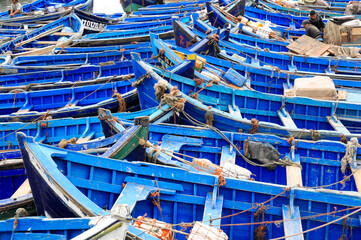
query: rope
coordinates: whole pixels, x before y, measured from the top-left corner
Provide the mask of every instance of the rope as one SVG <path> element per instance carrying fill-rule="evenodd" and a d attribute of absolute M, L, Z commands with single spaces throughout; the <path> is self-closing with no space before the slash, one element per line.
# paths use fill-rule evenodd
<path fill-rule="evenodd" d="M 197 44 L 197 39 L 198 35 L 196 33 L 193 38 L 186 44 L 186 48 L 187 48 L 195 44 L 196 42 Z"/>
<path fill-rule="evenodd" d="M 301 165 L 297 163 L 292 162 L 288 157 L 283 157 L 285 158 L 281 160 L 281 159 L 277 162 L 270 163 L 264 164 L 259 164 L 252 161 L 243 155 L 233 142 L 228 139 L 220 130 L 215 127 L 205 124 L 195 119 L 183 110 L 182 112 L 184 115 L 192 124 L 204 127 L 209 128 L 217 133 L 232 146 L 243 159 L 248 163 L 254 166 L 265 167 L 274 167 L 275 163 L 276 165 L 287 166 L 296 166 L 301 167 Z"/>
<path fill-rule="evenodd" d="M 76 101 L 77 102 L 73 105 L 77 105 L 76 104 L 90 96 L 99 90 L 108 83 L 113 80 L 116 76 L 115 74 L 114 76 L 113 76 L 103 84 L 96 89 L 95 90 L 84 97 Z"/>
<path fill-rule="evenodd" d="M 159 91 L 157 96 L 157 89 L 156 92 L 157 99 L 159 95 L 161 100 L 158 108 L 159 109 L 161 109 L 161 106 L 166 103 L 167 104 L 168 104 L 170 108 L 168 111 L 170 110 L 174 110 L 178 112 L 183 112 L 184 110 L 184 105 L 186 101 L 187 100 L 183 98 L 178 94 L 179 92 L 178 88 L 175 86 L 170 92 L 169 94 L 166 94 L 160 95 L 161 94 Z M 162 84 L 164 83 L 160 81 L 158 83 Z M 155 83 L 154 88 L 156 88 L 156 84 Z M 167 83 L 164 79 L 163 81 L 166 83 Z"/>
<path fill-rule="evenodd" d="M 285 190 L 278 194 L 267 200 L 262 203 L 253 203 L 251 208 L 249 208 L 240 212 L 232 214 L 217 218 L 212 219 L 212 221 L 226 218 L 233 217 L 238 215 L 249 211 L 256 208 L 264 206 L 267 203 L 271 201 L 284 194 L 292 188 L 285 188 Z M 204 222 L 206 221 L 201 221 Z M 223 224 L 222 226 L 224 226 Z"/>
<path fill-rule="evenodd" d="M 293 221 L 298 220 L 304 220 L 311 219 L 324 216 L 330 215 L 334 215 L 337 213 L 338 213 L 355 209 L 361 209 L 361 206 L 355 206 L 357 207 L 352 207 L 345 209 L 332 211 L 332 212 L 317 214 L 303 217 L 299 218 L 287 219 L 270 221 L 258 222 L 245 223 L 235 224 L 221 224 L 217 226 L 247 226 L 263 224 L 268 224 L 266 225 L 273 224 L 279 224 L 283 222 Z M 338 219 L 336 222 L 339 221 Z"/>
<path fill-rule="evenodd" d="M 62 139 L 59 144 L 59 148 L 64 148 L 62 149 L 66 148 L 66 147 L 69 143 L 71 144 L 75 144 L 76 142 L 76 137 L 72 137 L 74 138 L 68 139 L 70 140 Z"/>
<path fill-rule="evenodd" d="M 19 91 L 17 90 L 15 90 L 14 93 L 13 105 L 13 109 L 15 108 L 16 98 L 18 92 L 19 94 Z"/>
<path fill-rule="evenodd" d="M 251 134 L 253 134 L 257 132 L 259 124 L 259 120 L 258 120 L 254 118 L 251 119 L 252 126 L 251 130 L 248 132 Z"/>
<path fill-rule="evenodd" d="M 347 165 L 352 163 L 353 161 L 354 156 L 356 152 L 356 148 L 361 146 L 360 145 L 358 142 L 357 138 L 354 137 L 350 139 L 350 140 L 346 145 L 346 151 L 344 156 L 341 160 L 341 170 L 344 175 L 347 168 Z"/>
<path fill-rule="evenodd" d="M 1 140 L 21 130 L 25 128 L 33 123 L 37 122 L 37 121 L 42 119 L 43 117 L 47 115 L 48 112 L 46 112 L 46 113 L 40 116 L 34 120 L 30 122 L 22 127 L 18 129 L 13 131 L 14 132 L 11 132 L 8 134 L 0 138 L 0 140 Z"/>
<path fill-rule="evenodd" d="M 320 132 L 316 131 L 318 130 L 312 130 L 311 128 L 310 132 L 311 130 L 311 137 L 313 141 L 318 141 L 319 140 L 321 136 Z"/>
<path fill-rule="evenodd" d="M 317 227 L 306 230 L 302 232 L 287 236 L 285 236 L 277 238 L 273 238 L 272 240 L 278 240 L 292 237 L 307 233 L 327 226 L 332 224 L 349 217 L 350 216 L 357 213 L 361 211 L 361 208 L 360 208 L 356 210 L 355 211 L 348 214 L 332 221 L 324 224 Z"/>
<path fill-rule="evenodd" d="M 125 112 L 126 110 L 126 103 L 124 99 L 121 94 L 116 91 L 115 91 L 113 95 L 112 94 L 112 98 L 115 97 L 116 97 L 117 100 L 119 104 L 119 108 L 118 112 Z"/>
<path fill-rule="evenodd" d="M 152 55 L 151 58 L 152 59 L 156 59 L 162 56 L 164 56 L 165 49 L 164 51 L 164 49 L 160 49 L 157 55 L 156 56 Z"/>

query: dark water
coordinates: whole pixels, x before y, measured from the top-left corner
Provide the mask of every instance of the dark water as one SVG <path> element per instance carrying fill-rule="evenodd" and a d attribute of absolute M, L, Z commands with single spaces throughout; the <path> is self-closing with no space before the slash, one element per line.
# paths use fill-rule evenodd
<path fill-rule="evenodd" d="M 8 10 L 11 4 L 11 0 L 0 0 L 0 12 Z M 20 2 L 22 5 L 26 5 L 25 4 L 33 2 L 35 0 L 20 0 Z"/>

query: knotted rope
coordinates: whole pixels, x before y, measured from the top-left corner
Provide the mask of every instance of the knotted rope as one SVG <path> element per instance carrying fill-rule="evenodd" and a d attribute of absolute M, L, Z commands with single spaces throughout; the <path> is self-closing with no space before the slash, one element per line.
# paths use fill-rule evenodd
<path fill-rule="evenodd" d="M 343 174 L 345 174 L 348 164 L 351 164 L 353 161 L 354 156 L 356 153 L 356 149 L 361 146 L 359 143 L 357 138 L 354 137 L 350 139 L 346 145 L 346 152 L 344 156 L 341 160 L 341 170 Z"/>
<path fill-rule="evenodd" d="M 112 94 L 112 98 L 115 97 L 116 97 L 117 100 L 119 104 L 119 107 L 118 112 L 125 112 L 126 110 L 126 103 L 124 99 L 121 94 L 116 91 L 115 91 L 113 95 Z"/>
<path fill-rule="evenodd" d="M 59 147 L 64 149 L 69 143 L 71 144 L 75 144 L 76 142 L 76 137 L 74 137 L 68 140 L 62 139 L 59 144 Z"/>
<path fill-rule="evenodd" d="M 179 96 L 179 91 L 177 87 L 175 85 L 168 95 L 163 92 L 163 95 L 159 95 L 162 94 L 160 93 L 159 92 L 157 96 L 157 89 L 156 92 L 157 99 L 158 97 L 159 96 L 161 100 L 158 109 L 161 109 L 161 106 L 164 104 L 168 104 L 171 110 L 173 110 L 177 112 L 183 112 L 184 110 L 184 105 L 186 101 L 186 99 L 182 98 L 180 94 Z M 160 81 L 157 83 L 159 83 L 161 87 L 162 85 L 167 83 L 164 79 L 164 82 Z M 154 88 L 156 87 L 155 85 Z"/>

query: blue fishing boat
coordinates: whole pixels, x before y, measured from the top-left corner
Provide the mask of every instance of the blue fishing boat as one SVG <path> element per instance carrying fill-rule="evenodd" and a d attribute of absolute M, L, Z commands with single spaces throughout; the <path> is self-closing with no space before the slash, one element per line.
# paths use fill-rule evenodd
<path fill-rule="evenodd" d="M 121 219 L 114 221 L 115 218 L 119 218 L 123 215 L 118 214 L 112 214 L 114 215 L 94 217 L 72 218 L 62 218 L 54 219 L 43 217 L 20 217 L 11 219 L 4 221 L 0 221 L 0 235 L 1 239 L 11 239 L 15 240 L 26 239 L 41 239 L 62 240 L 79 239 L 78 236 L 82 239 L 90 239 L 93 237 L 104 237 L 106 234 L 101 234 L 104 229 L 102 229 L 103 225 L 107 225 L 110 222 L 116 226 L 120 223 L 125 223 L 128 228 L 127 236 L 134 239 L 149 240 L 156 240 L 158 239 L 131 225 L 128 226 L 126 219 Z"/>
<path fill-rule="evenodd" d="M 206 127 L 179 125 L 186 122 L 179 118 L 176 124 L 150 124 L 149 129 L 149 141 L 160 148 L 155 151 L 150 150 L 148 154 L 148 161 L 179 167 L 198 172 L 200 170 L 179 160 L 180 158 L 191 163 L 193 158 L 206 158 L 216 165 L 221 166 L 228 161 L 249 170 L 253 179 L 257 181 L 292 186 L 296 185 L 314 188 L 323 188 L 346 191 L 360 191 L 356 162 L 350 163 L 350 169 L 342 170 L 342 159 L 347 151 L 347 145 L 338 141 L 319 141 L 315 142 L 304 140 L 286 139 L 270 135 L 224 132 L 220 133 Z M 112 115 L 108 112 L 105 119 L 103 112 L 101 119 L 104 135 L 109 136 L 122 132 L 123 128 L 113 121 Z M 270 154 L 263 158 L 246 154 L 255 146 Z M 276 158 L 286 160 L 283 165 L 278 165 L 271 156 L 277 152 Z M 360 156 L 361 149 L 357 149 L 354 160 Z M 343 181 L 347 175 L 352 175 L 349 181 Z M 299 171 L 289 171 L 295 168 Z M 169 154 L 169 149 L 174 152 Z M 312 152 L 312 156 L 308 153 Z M 243 176 L 246 178 L 251 176 Z"/>
<path fill-rule="evenodd" d="M 124 23 L 139 22 L 144 22 L 161 20 L 165 20 L 170 19 L 173 17 L 180 17 L 180 18 L 189 16 L 193 13 L 182 13 L 180 14 L 159 15 L 155 15 L 141 16 L 137 16 L 131 15 L 127 18 L 124 19 Z"/>
<path fill-rule="evenodd" d="M 190 5 L 181 7 L 174 7 L 168 8 L 164 7 L 158 8 L 153 8 L 149 10 L 140 10 L 140 9 L 137 11 L 132 13 L 132 15 L 136 16 L 149 15 L 160 15 L 179 14 L 189 12 L 194 12 L 201 11 L 206 8 L 205 7 L 204 4 L 197 4 L 193 6 Z"/>
<path fill-rule="evenodd" d="M 115 25 L 111 25 L 106 27 L 105 31 L 110 31 L 133 30 L 137 29 L 138 30 L 153 28 L 155 28 L 161 26 L 168 26 L 172 25 L 172 21 L 171 19 L 168 19 L 164 20 L 155 21 L 139 22 L 135 22 L 119 24 Z"/>
<path fill-rule="evenodd" d="M 263 49 L 268 49 L 272 51 L 281 52 L 287 52 L 288 50 L 286 46 L 290 43 L 283 41 L 279 41 L 272 39 L 273 40 L 259 38 L 250 36 L 251 35 L 241 34 L 243 33 L 230 32 L 229 35 L 229 40 L 227 41 L 233 42 L 237 42 L 239 43 L 257 47 Z M 193 26 L 193 31 L 196 31 L 196 34 L 200 32 L 205 34 L 213 32 L 214 33 L 218 31 L 218 29 L 210 25 L 199 19 L 199 18 L 200 17 L 195 14 L 193 16 L 194 21 Z"/>
<path fill-rule="evenodd" d="M 243 78 L 243 80 L 234 84 L 239 87 L 245 86 L 245 84 L 260 92 L 273 93 L 284 95 L 285 90 L 294 88 L 293 87 L 296 80 L 302 77 L 313 77 L 317 74 L 317 76 L 330 77 L 336 85 L 339 92 L 345 90 L 347 91 L 348 101 L 358 101 L 356 99 L 352 100 L 352 95 L 357 96 L 359 91 L 352 91 L 353 88 L 360 88 L 360 83 L 358 79 L 358 75 L 351 75 L 313 73 L 297 71 L 298 72 L 283 71 L 271 66 L 267 66 L 261 67 L 255 59 L 249 64 L 245 63 L 244 60 L 229 55 L 221 53 L 219 54 L 221 58 L 215 58 L 210 56 L 198 55 L 198 56 L 205 60 L 202 60 L 198 70 L 204 70 L 216 75 L 221 79 L 228 70 L 232 69 L 240 73 Z M 197 51 L 197 44 L 193 45 L 189 50 L 164 43 L 159 39 L 153 38 L 152 36 L 153 54 L 155 56 L 161 55 L 156 59 L 156 64 L 159 64 L 165 68 L 181 63 L 183 58 L 188 54 L 193 54 L 193 51 Z M 199 43 L 199 45 L 207 45 L 205 41 Z M 185 34 L 183 40 L 187 38 Z"/>
<path fill-rule="evenodd" d="M 40 86 L 42 84 L 46 84 L 51 88 L 59 84 L 73 84 L 76 82 L 82 82 L 93 81 L 99 78 L 99 79 L 110 76 L 125 76 L 129 77 L 129 74 L 132 74 L 132 65 L 130 61 L 123 61 L 119 62 L 114 62 L 114 64 L 104 65 L 87 65 L 72 69 L 49 70 L 47 71 L 33 71 L 25 73 L 10 74 L 4 75 L 0 75 L 0 85 L 6 88 L 10 89 L 10 88 L 28 91 L 35 88 L 36 84 Z M 22 70 L 20 69 L 9 69 L 12 70 Z M 54 85 L 49 86 L 52 82 Z"/>
<path fill-rule="evenodd" d="M 1 133 L 4 137 L 0 143 L 0 159 L 6 162 L 10 161 L 9 159 L 21 158 L 19 151 L 14 150 L 19 148 L 17 142 L 15 134 L 20 130 L 28 135 L 34 137 L 36 141 L 48 144 L 58 144 L 64 139 L 68 140 L 75 137 L 77 143 L 81 143 L 97 139 L 104 136 L 100 121 L 97 117 L 70 118 L 52 119 L 46 119 L 28 123 L 13 122 L 1 123 Z M 133 112 L 124 112 L 114 113 L 113 116 L 121 121 L 125 121 L 134 120 L 134 118 L 142 116 L 149 116 L 151 123 L 159 123 L 167 121 L 172 118 L 173 114 L 171 111 L 166 111 L 167 107 L 163 107 L 162 111 L 155 108 Z"/>
<path fill-rule="evenodd" d="M 1 163 L 0 170 L 0 199 L 6 199 L 10 197 L 21 185 L 26 179 L 26 174 L 22 164 L 10 165 L 12 164 L 6 164 L 6 161 L 3 162 L 5 163 Z"/>
<path fill-rule="evenodd" d="M 108 209 L 117 204 L 128 204 L 133 217 L 145 215 L 174 225 L 175 230 L 180 231 L 182 227 L 181 223 L 191 223 L 195 221 L 201 221 L 206 224 L 221 229 L 233 240 L 237 235 L 245 239 L 252 238 L 254 231 L 266 234 L 269 238 L 284 237 L 293 234 L 302 235 L 306 237 L 315 238 L 322 236 L 326 239 L 331 239 L 351 235 L 351 230 L 346 230 L 342 223 L 344 218 L 348 217 L 348 226 L 352 227 L 352 236 L 357 236 L 360 226 L 359 215 L 360 197 L 359 193 L 342 193 L 338 191 L 295 188 L 285 188 L 281 185 L 261 183 L 256 181 L 229 178 L 225 177 L 225 183 L 220 181 L 219 177 L 207 174 L 194 173 L 176 168 L 144 163 L 131 163 L 83 154 L 34 143 L 31 138 L 26 138 L 24 134 L 19 133 L 18 137 L 24 161 L 31 185 L 36 183 L 42 185 L 33 192 L 38 212 L 54 216 L 78 216 L 101 215 L 107 214 L 101 207 Z M 262 225 L 269 220 L 272 224 L 275 220 L 278 225 Z M 185 235 L 176 234 L 177 239 L 185 239 Z M 258 209 L 264 205 L 262 213 Z M 319 228 L 323 231 L 311 231 Z M 348 211 L 346 216 L 342 211 Z M 289 224 L 291 218 L 294 224 Z M 155 197 L 154 191 L 159 192 Z M 294 228 L 296 223 L 299 228 Z M 263 226 L 261 231 L 259 225 Z M 154 205 L 154 201 L 159 204 Z"/>
<path fill-rule="evenodd" d="M 102 84 L 98 84 L 87 86 L 48 90 L 29 92 L 18 92 L 3 94 L 2 97 L 1 114 L 0 119 L 5 122 L 12 121 L 32 121 L 41 118 L 41 116 L 64 117 L 77 117 L 95 114 L 99 107 L 103 107 L 113 109 L 119 109 L 119 101 L 126 102 L 131 106 L 136 101 L 134 93 L 132 92 L 131 81 L 121 78 L 117 80 L 121 81 L 112 81 L 118 78 L 108 77 L 108 81 Z M 121 94 L 120 101 L 112 97 L 115 92 Z"/>
<path fill-rule="evenodd" d="M 212 116 L 214 126 L 221 130 L 239 132 L 237 131 L 270 133 L 285 136 L 296 135 L 302 138 L 323 139 L 331 139 L 338 140 L 344 136 L 353 137 L 359 137 L 358 127 L 358 119 L 359 103 L 354 103 L 334 101 L 317 100 L 304 97 L 289 97 L 262 93 L 247 89 L 236 89 L 222 85 L 211 84 L 210 81 L 203 80 L 196 82 L 195 80 L 182 77 L 176 74 L 180 67 L 176 66 L 171 70 L 166 71 L 142 62 L 138 56 L 134 53 L 134 66 L 136 79 L 140 78 L 144 81 L 137 86 L 140 102 L 142 109 L 158 106 L 160 96 L 156 97 L 155 92 L 154 85 L 160 81 L 165 85 L 164 90 L 171 90 L 174 86 L 178 87 L 180 96 L 186 100 L 185 108 L 186 106 L 187 115 L 203 123 L 206 121 L 205 114 L 209 111 L 208 115 Z M 232 81 L 234 82 L 245 80 L 241 75 L 237 81 L 237 76 L 234 71 L 230 72 Z M 171 84 L 166 81 L 162 78 L 169 80 Z"/>
<path fill-rule="evenodd" d="M 43 22 L 56 20 L 62 17 L 71 13 L 72 9 L 68 8 L 70 9 L 64 9 L 60 11 L 56 12 L 34 15 L 16 15 L 12 18 L 0 18 L 0 22 L 9 23 L 17 23 L 25 25 L 29 28 L 36 28 L 44 25 Z"/>
<path fill-rule="evenodd" d="M 333 71 L 335 73 L 354 74 L 358 75 L 361 74 L 360 68 L 358 70 L 359 59 L 342 59 L 334 57 L 317 57 L 296 55 L 296 56 L 286 53 L 263 50 L 242 44 L 239 44 L 225 40 L 212 37 L 214 34 L 207 35 L 198 32 L 197 36 L 203 41 L 192 46 L 192 48 L 188 48 L 190 51 L 201 54 L 223 58 L 222 54 L 227 54 L 231 56 L 235 54 L 242 57 L 244 63 L 255 63 L 255 61 L 259 61 L 259 65 L 263 67 L 268 65 L 292 72 L 296 72 L 301 71 L 305 74 L 312 75 L 316 72 L 325 73 Z M 196 32 L 191 32 L 187 26 L 178 21 L 174 21 L 173 26 L 175 30 L 175 38 L 177 46 L 185 48 L 188 47 L 187 43 L 191 42 L 196 36 Z M 215 44 L 219 45 L 216 55 L 214 52 Z M 356 84 L 350 83 L 350 86 L 356 87 Z M 220 54 L 221 50 L 224 52 Z"/>
<path fill-rule="evenodd" d="M 121 51 L 124 47 L 124 50 L 133 49 L 143 48 L 151 46 L 149 42 L 142 42 L 140 43 L 133 44 L 117 45 L 110 46 L 94 47 L 70 47 L 60 48 L 56 48 L 53 50 L 53 54 L 65 54 L 80 53 L 99 52 L 117 50 Z"/>
<path fill-rule="evenodd" d="M 245 33 L 255 37 L 260 37 L 252 32 L 245 30 L 242 23 L 237 24 L 237 19 L 232 15 L 223 10 L 215 5 L 210 3 L 206 3 L 209 21 L 212 26 L 217 27 L 223 28 L 230 25 L 233 31 L 237 31 L 241 29 Z M 272 31 L 270 35 L 274 39 L 278 40 L 288 39 L 301 36 L 307 33 L 302 29 L 294 29 L 287 27 L 273 24 L 269 27 Z M 261 20 L 248 17 L 250 20 L 254 20 L 256 22 L 263 21 Z"/>
<path fill-rule="evenodd" d="M 288 14 L 295 16 L 301 16 L 308 17 L 311 10 L 312 9 L 307 9 L 291 8 L 287 8 L 279 5 L 275 3 L 267 2 L 268 3 L 262 2 L 262 4 L 263 4 L 271 9 L 272 9 L 279 13 L 279 15 Z M 342 11 L 338 12 L 330 11 L 326 9 L 326 10 L 319 9 L 324 17 L 325 18 L 329 18 L 337 16 L 342 16 L 344 13 L 344 8 Z"/>
<path fill-rule="evenodd" d="M 151 5 L 159 4 L 163 4 L 163 1 L 161 0 L 126 0 L 122 0 L 121 2 L 122 8 L 127 14 L 132 13 L 130 12 L 136 11 L 140 8 L 145 7 Z"/>
<path fill-rule="evenodd" d="M 169 1 L 164 4 L 158 5 L 152 5 L 138 9 L 138 10 L 145 11 L 152 11 L 153 9 L 157 10 L 158 9 L 169 9 L 182 7 L 189 6 L 198 6 L 205 3 L 207 1 L 205 0 L 199 0 L 197 1 L 192 1 L 176 2 Z"/>
<path fill-rule="evenodd" d="M 18 208 L 24 208 L 29 215 L 35 215 L 36 211 L 29 185 L 28 181 L 24 181 L 27 179 L 26 175 L 22 161 L 10 160 L 4 160 L 0 162 L 0 219 L 2 220 L 10 218 L 15 216 L 15 213 Z"/>
<path fill-rule="evenodd" d="M 109 156 L 117 157 L 117 159 L 121 159 L 129 155 L 135 148 L 138 155 L 143 151 L 143 157 L 146 149 L 136 144 L 139 138 L 148 139 L 149 119 L 147 116 L 146 119 L 142 118 L 136 118 L 134 125 L 126 129 L 121 125 L 118 126 L 118 134 L 114 134 L 106 138 L 82 143 L 74 144 L 76 138 L 69 140 L 62 140 L 57 146 L 75 151 L 80 151 L 95 154 L 107 153 Z M 27 180 L 23 183 L 21 185 L 17 190 L 12 188 L 16 187 L 22 179 L 16 176 L 15 175 L 15 171 L 24 175 L 24 170 L 23 166 L 19 164 L 15 165 L 17 167 L 15 170 L 13 162 L 9 161 L 9 164 L 2 164 L 0 171 L 1 171 L 0 184 L 1 188 L 0 197 L 0 219 L 5 219 L 13 217 L 17 214 L 15 212 L 18 208 L 23 207 L 27 211 L 26 214 L 34 215 L 35 211 L 35 207 L 33 202 L 33 198 L 29 184 Z M 123 142 L 121 146 L 115 145 L 117 149 L 113 151 L 113 154 L 108 153 L 113 148 L 107 149 L 119 141 Z M 144 161 L 138 156 L 132 156 L 132 159 L 138 159 Z M 17 151 L 11 151 L 13 156 L 17 154 Z M 11 194 L 10 198 L 5 194 Z M 10 180 L 13 184 L 8 184 Z M 2 197 L 6 197 L 3 200 Z"/>
<path fill-rule="evenodd" d="M 4 62 L 1 67 L 1 72 L 19 73 L 32 72 L 37 71 L 52 70 L 62 68 L 76 68 L 82 65 L 90 64 L 95 65 L 113 65 L 117 63 L 124 62 L 125 67 L 127 63 L 126 59 L 130 58 L 130 51 L 138 52 L 147 59 L 151 57 L 151 52 L 149 48 L 138 48 L 140 49 L 124 50 L 118 51 L 114 50 L 110 51 L 99 52 L 79 54 L 45 55 L 47 56 L 36 55 L 38 56 L 23 56 L 14 58 L 10 63 Z M 128 69 L 126 74 L 132 73 L 130 69 Z"/>
<path fill-rule="evenodd" d="M 91 228 L 91 225 L 90 225 L 92 218 L 80 218 L 58 219 L 50 219 L 43 217 L 22 217 L 24 218 L 11 219 L 4 221 L 0 221 L 1 228 L 0 229 L 0 237 L 3 239 L 23 239 L 27 237 L 33 239 L 37 237 L 40 239 L 48 238 L 49 239 L 70 239 L 77 236 L 83 232 Z M 16 220 L 19 224 L 16 226 L 15 222 Z M 14 225 L 16 227 L 14 230 Z"/>
<path fill-rule="evenodd" d="M 92 9 L 93 5 L 93 1 L 85 0 L 54 0 L 50 1 L 42 0 L 36 0 L 36 1 L 23 5 L 23 10 L 24 14 L 29 14 L 34 11 L 40 10 L 44 10 L 49 6 L 58 6 L 63 8 L 72 7 L 73 7 L 80 4 L 80 5 L 87 2 L 86 7 L 80 9 L 86 11 L 87 11 Z M 9 15 L 8 11 L 5 11 L 0 13 L 0 18 L 3 19 L 8 18 L 9 20 Z"/>
<path fill-rule="evenodd" d="M 160 26 L 155 28 L 147 29 L 134 30 L 116 31 L 105 32 L 94 34 L 88 34 L 79 39 L 74 41 L 74 46 L 105 46 L 109 45 L 129 43 L 135 42 L 150 41 L 150 33 L 154 33 L 159 34 L 161 38 L 168 39 L 172 38 L 173 34 L 173 26 Z"/>
<path fill-rule="evenodd" d="M 100 17 L 90 13 L 74 8 L 74 12 L 81 20 L 84 26 L 84 29 L 85 33 L 97 32 L 101 32 L 102 31 L 109 25 L 113 25 L 117 24 L 120 20 L 115 19 Z"/>
<path fill-rule="evenodd" d="M 302 179 L 303 185 L 308 187 L 325 186 L 330 189 L 349 191 L 357 191 L 353 176 L 342 185 L 343 175 L 341 171 L 341 160 L 346 151 L 346 145 L 340 142 L 320 141 L 316 142 L 297 140 L 293 143 L 286 139 L 273 136 L 222 132 L 226 139 L 214 131 L 199 127 L 191 127 L 172 125 L 159 125 L 151 124 L 149 130 L 149 141 L 154 144 L 162 141 L 161 148 L 168 149 L 166 142 L 172 143 L 170 136 L 177 135 L 173 141 L 180 145 L 174 150 L 186 155 L 195 157 L 200 156 L 205 156 L 213 162 L 219 165 L 226 156 L 226 150 L 230 149 L 230 156 L 237 165 L 247 168 L 256 176 L 252 177 L 258 181 L 289 185 L 297 185 L 291 183 L 285 168 L 279 167 L 273 170 L 258 166 L 254 166 L 244 160 L 226 140 L 228 138 L 239 148 L 241 153 L 245 155 L 245 141 L 258 142 L 274 146 L 281 155 L 280 160 L 289 157 L 292 161 L 299 162 L 302 166 Z M 123 119 L 130 120 L 137 116 L 150 115 L 150 121 L 156 123 L 164 122 L 164 120 L 171 120 L 173 113 L 164 106 L 159 110 L 153 109 L 136 113 L 118 113 L 113 115 L 108 111 L 100 109 L 99 114 L 102 124 L 95 118 L 47 120 L 40 123 L 43 127 L 34 129 L 38 124 L 27 125 L 18 123 L 6 123 L 7 132 L 13 132 L 6 138 L 13 143 L 10 148 L 17 148 L 15 137 L 16 128 L 22 127 L 24 132 L 36 137 L 35 140 L 39 142 L 57 144 L 63 139 L 77 138 L 77 142 L 84 142 L 84 144 L 67 144 L 66 148 L 70 150 L 78 150 L 92 149 L 104 145 L 105 139 L 98 143 L 94 140 L 105 136 L 109 137 L 124 132 L 124 127 L 113 119 L 118 119 L 128 126 L 130 125 Z M 15 150 L 2 151 L 1 158 L 20 158 L 20 153 Z M 176 161 L 171 161 L 170 157 L 161 152 L 161 163 L 176 165 Z M 114 137 L 106 142 L 108 146 L 119 138 Z M 8 142 L 4 141 L 0 145 L 7 147 Z M 185 123 L 179 118 L 176 123 Z M 344 173 L 350 175 L 350 169 Z M 312 175 L 315 171 L 322 171 Z M 358 150 L 357 159 L 361 150 Z M 291 147 L 297 145 L 297 149 Z M 331 148 L 332 152 L 326 150 Z M 93 140 L 87 143 L 85 141 Z"/>
<path fill-rule="evenodd" d="M 3 54 L 9 51 L 11 51 L 13 55 L 28 55 L 43 54 L 51 52 L 52 48 L 66 46 L 71 43 L 74 39 L 80 38 L 84 30 L 84 26 L 80 20 L 75 14 L 71 14 L 71 15 L 63 17 L 40 28 L 32 31 L 24 35 L 18 37 L 0 46 L 0 52 Z"/>

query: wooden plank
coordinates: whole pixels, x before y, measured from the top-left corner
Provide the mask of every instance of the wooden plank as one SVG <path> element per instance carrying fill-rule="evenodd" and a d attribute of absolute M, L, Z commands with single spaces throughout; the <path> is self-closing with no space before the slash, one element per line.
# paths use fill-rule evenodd
<path fill-rule="evenodd" d="M 302 177 L 302 171 L 300 167 L 296 166 L 286 166 L 286 172 L 287 182 L 287 186 L 303 186 Z M 293 162 L 300 164 L 300 158 L 299 154 L 295 154 L 295 159 L 292 159 Z M 288 155 L 288 154 L 286 155 L 290 157 L 292 157 Z"/>
<path fill-rule="evenodd" d="M 352 35 L 361 35 L 361 27 L 353 27 L 352 30 Z"/>
<path fill-rule="evenodd" d="M 322 54 L 321 56 L 328 56 L 330 53 L 331 52 L 327 50 L 327 51 Z"/>
<path fill-rule="evenodd" d="M 59 26 L 58 26 L 52 29 L 46 31 L 38 35 L 26 40 L 21 42 L 15 45 L 18 47 L 34 41 L 48 35 L 52 34 L 61 30 L 65 26 L 61 25 Z"/>
<path fill-rule="evenodd" d="M 349 131 L 343 124 L 336 116 L 329 116 L 327 117 L 328 121 L 333 128 L 338 132 L 342 133 L 344 135 L 350 135 L 351 133 Z"/>
<path fill-rule="evenodd" d="M 285 127 L 293 129 L 298 129 L 298 128 L 294 122 L 292 118 L 288 112 L 285 108 L 286 107 L 282 107 L 277 113 L 278 113 L 278 115 Z"/>
<path fill-rule="evenodd" d="M 92 139 L 95 134 L 95 131 L 91 131 L 93 132 L 90 132 L 87 136 L 80 138 L 76 141 L 76 144 L 80 144 L 85 143 Z"/>
<path fill-rule="evenodd" d="M 330 47 L 330 45 L 326 44 L 325 44 L 308 36 L 304 35 L 292 43 L 287 46 L 288 49 L 299 54 L 309 56 L 319 56 L 323 55 Z M 329 53 L 324 54 L 328 55 Z"/>
<path fill-rule="evenodd" d="M 330 48 L 330 45 L 319 42 L 316 39 L 315 41 L 319 43 L 316 44 L 304 54 L 307 56 L 320 56 Z"/>
<path fill-rule="evenodd" d="M 344 102 L 347 98 L 348 91 L 342 90 L 338 90 L 338 100 L 343 100 Z"/>
<path fill-rule="evenodd" d="M 311 38 L 310 39 L 306 39 L 308 40 L 302 43 L 302 44 L 304 48 L 303 48 L 301 52 L 300 50 L 300 54 L 304 55 L 311 49 L 315 47 L 318 43 L 318 42 Z"/>
<path fill-rule="evenodd" d="M 51 35 L 62 36 L 71 36 L 77 34 L 76 32 L 56 32 Z"/>
<path fill-rule="evenodd" d="M 57 41 L 36 41 L 37 44 L 52 45 L 54 45 L 60 42 Z"/>
<path fill-rule="evenodd" d="M 305 35 L 302 36 L 287 46 L 286 47 L 290 50 L 295 52 L 299 54 L 303 54 L 307 51 L 313 46 L 312 43 L 313 42 L 314 44 L 314 39 L 311 38 Z"/>
<path fill-rule="evenodd" d="M 17 198 L 31 193 L 31 190 L 30 185 L 28 179 L 26 179 L 23 183 L 16 191 L 11 197 L 12 198 Z"/>

